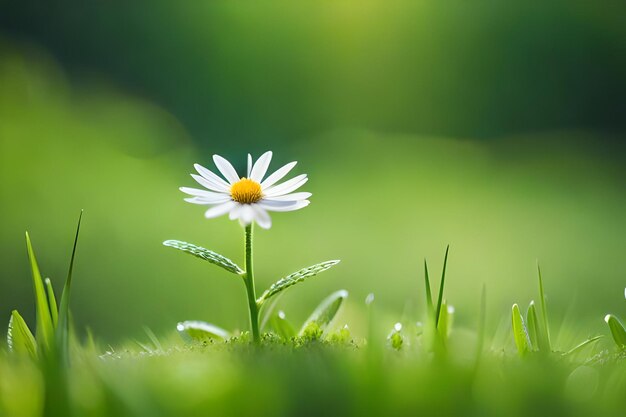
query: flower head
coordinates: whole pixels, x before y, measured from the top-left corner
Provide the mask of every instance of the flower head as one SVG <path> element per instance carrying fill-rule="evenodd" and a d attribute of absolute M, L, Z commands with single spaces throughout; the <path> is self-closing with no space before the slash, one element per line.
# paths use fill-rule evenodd
<path fill-rule="evenodd" d="M 276 184 L 287 175 L 297 162 L 290 162 L 265 178 L 273 153 L 269 151 L 263 154 L 253 165 L 251 155 L 248 153 L 247 177 L 239 177 L 234 168 L 227 160 L 218 155 L 213 156 L 214 163 L 223 176 L 225 180 L 206 168 L 198 164 L 193 164 L 199 175 L 195 174 L 190 175 L 207 190 L 185 187 L 179 189 L 192 197 L 184 199 L 191 203 L 211 206 L 205 213 L 205 217 L 214 218 L 228 213 L 231 220 L 239 219 L 243 225 L 247 225 L 254 221 L 263 228 L 267 229 L 271 227 L 271 219 L 267 211 L 294 211 L 305 207 L 310 203 L 308 199 L 312 193 L 304 192 L 293 192 L 306 183 L 308 179 L 306 174 L 298 175 L 292 179 Z"/>

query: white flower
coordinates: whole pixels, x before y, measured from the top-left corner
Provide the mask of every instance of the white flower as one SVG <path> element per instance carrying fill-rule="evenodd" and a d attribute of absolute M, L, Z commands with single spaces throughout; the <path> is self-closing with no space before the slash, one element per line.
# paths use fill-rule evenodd
<path fill-rule="evenodd" d="M 293 211 L 306 207 L 310 203 L 308 199 L 312 193 L 304 192 L 292 193 L 308 181 L 307 174 L 302 174 L 279 184 L 276 183 L 287 175 L 297 162 L 291 162 L 282 167 L 264 179 L 272 157 L 272 151 L 267 151 L 252 165 L 252 155 L 248 154 L 247 176 L 240 178 L 231 164 L 225 159 L 217 154 L 213 156 L 213 162 L 227 181 L 199 164 L 193 164 L 199 175 L 191 174 L 194 179 L 207 190 L 184 187 L 179 188 L 185 193 L 192 196 L 184 200 L 194 204 L 208 205 L 213 206 L 205 212 L 205 217 L 214 218 L 228 213 L 231 220 L 239 219 L 242 225 L 247 225 L 254 221 L 263 228 L 267 229 L 271 228 L 271 219 L 267 211 Z"/>

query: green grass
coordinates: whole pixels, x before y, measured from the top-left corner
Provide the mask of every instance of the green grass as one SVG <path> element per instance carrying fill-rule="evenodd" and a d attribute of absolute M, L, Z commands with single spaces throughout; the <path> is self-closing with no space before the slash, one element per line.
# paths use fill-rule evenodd
<path fill-rule="evenodd" d="M 148 340 L 144 349 L 130 343 L 128 347 L 109 348 L 103 355 L 101 349 L 84 347 L 74 350 L 75 363 L 68 372 L 70 405 L 77 416 L 114 416 L 285 415 L 438 415 L 442 416 L 465 415 L 495 416 L 550 415 L 598 416 L 619 415 L 626 405 L 626 399 L 623 394 L 626 387 L 626 356 L 624 352 L 589 355 L 578 361 L 562 360 L 558 357 L 533 357 L 522 361 L 497 349 L 484 352 L 479 365 L 453 354 L 435 361 L 415 348 L 416 337 L 406 337 L 401 349 L 381 348 L 376 356 L 370 356 L 366 347 L 348 342 L 327 342 L 297 339 L 289 344 L 267 334 L 260 348 L 253 348 L 247 334 L 223 343 L 182 344 L 176 336 L 160 341 L 159 348 Z M 39 416 L 44 397 L 41 372 L 32 362 L 1 354 L 0 359 L 0 393 L 2 416 Z"/>
<path fill-rule="evenodd" d="M 48 323 L 48 333 L 39 330 L 34 337 L 17 311 L 11 317 L 8 337 L 10 350 L 0 352 L 0 416 L 171 416 L 232 415 L 279 416 L 326 415 L 359 416 L 369 415 L 508 416 L 544 415 L 549 416 L 621 416 L 626 406 L 626 350 L 623 327 L 616 315 L 607 315 L 606 335 L 597 335 L 565 350 L 550 341 L 547 300 L 543 279 L 539 269 L 540 314 L 531 300 L 525 318 L 517 304 L 513 304 L 512 325 L 504 341 L 486 334 L 486 286 L 478 303 L 480 311 L 478 322 L 460 328 L 453 325 L 454 309 L 444 297 L 449 247 L 445 253 L 435 309 L 425 260 L 423 303 L 427 308 L 420 323 L 417 317 L 405 317 L 402 323 L 396 323 L 386 338 L 381 336 L 374 298 L 369 295 L 362 306 L 368 317 L 370 331 L 367 340 L 353 336 L 339 314 L 349 293 L 343 289 L 328 295 L 300 326 L 289 321 L 282 310 L 277 310 L 280 296 L 273 298 L 262 312 L 261 327 L 264 331 L 260 344 L 254 344 L 250 332 L 230 332 L 208 323 L 193 321 L 180 322 L 175 333 L 158 336 L 147 326 L 145 340 L 129 341 L 118 346 L 102 348 L 91 337 L 80 343 L 68 322 L 64 338 L 51 339 L 52 332 L 59 332 L 56 301 L 49 279 L 43 282 L 32 245 L 27 234 L 28 253 L 32 271 L 38 323 Z M 68 295 L 78 238 L 77 229 L 70 265 L 70 270 L 62 299 Z M 69 301 L 62 302 L 59 317 L 69 317 Z M 519 355 L 510 347 L 514 343 Z"/>

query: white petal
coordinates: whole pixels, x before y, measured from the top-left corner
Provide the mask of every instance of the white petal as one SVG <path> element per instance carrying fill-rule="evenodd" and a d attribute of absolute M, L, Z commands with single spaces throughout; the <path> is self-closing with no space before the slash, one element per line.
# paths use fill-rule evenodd
<path fill-rule="evenodd" d="M 286 174 L 290 172 L 297 163 L 297 161 L 293 161 L 285 165 L 266 178 L 261 184 L 263 189 L 270 187 L 283 178 Z"/>
<path fill-rule="evenodd" d="M 238 203 L 237 203 L 235 207 L 230 211 L 229 216 L 230 220 L 234 220 L 238 218 L 239 218 L 241 212 L 242 204 Z"/>
<path fill-rule="evenodd" d="M 312 194 L 308 192 L 297 192 L 299 193 L 295 193 L 278 196 L 270 197 L 266 197 L 265 200 L 270 201 L 292 201 L 305 200 L 312 196 Z"/>
<path fill-rule="evenodd" d="M 241 209 L 239 219 L 245 224 L 249 224 L 254 220 L 255 216 L 254 210 L 253 210 L 251 205 L 247 204 L 243 204 Z"/>
<path fill-rule="evenodd" d="M 260 183 L 265 175 L 267 171 L 271 161 L 272 156 L 272 152 L 268 151 L 263 154 L 255 163 L 250 174 L 249 178 L 255 181 Z"/>
<path fill-rule="evenodd" d="M 252 164 L 252 158 L 251 154 L 248 153 L 247 164 L 247 178 L 250 178 L 253 162 Z"/>
<path fill-rule="evenodd" d="M 284 212 L 297 210 L 305 207 L 310 204 L 310 200 L 304 200 L 293 202 L 273 201 L 261 200 L 258 204 L 260 207 L 270 211 Z"/>
<path fill-rule="evenodd" d="M 230 201 L 230 197 L 229 197 L 225 195 L 223 197 L 219 198 L 220 197 L 213 198 L 201 197 L 197 197 L 185 198 L 184 200 L 187 202 L 194 204 L 207 205 L 211 205 L 224 203 Z"/>
<path fill-rule="evenodd" d="M 230 193 L 227 187 L 213 181 L 209 180 L 202 176 L 194 174 L 191 174 L 192 178 L 201 185 L 207 189 L 222 193 Z"/>
<path fill-rule="evenodd" d="M 213 218 L 218 217 L 228 212 L 233 208 L 234 208 L 236 203 L 232 201 L 230 201 L 219 205 L 217 205 L 209 209 L 205 212 L 205 217 L 208 218 Z"/>
<path fill-rule="evenodd" d="M 278 185 L 266 189 L 262 191 L 266 196 L 271 197 L 279 196 L 284 195 L 296 190 L 308 181 L 306 174 L 302 174 L 295 177 Z"/>
<path fill-rule="evenodd" d="M 252 209 L 254 210 L 255 218 L 255 220 L 260 227 L 264 229 L 269 229 L 271 226 L 271 219 L 269 215 L 266 210 L 261 207 L 257 205 L 252 205 Z"/>
<path fill-rule="evenodd" d="M 211 171 L 204 167 L 198 164 L 194 164 L 194 167 L 199 174 L 214 185 L 216 191 L 221 191 L 228 192 L 230 188 L 229 184 L 217 175 Z"/>
<path fill-rule="evenodd" d="M 231 163 L 224 158 L 218 155 L 213 155 L 213 159 L 215 164 L 224 177 L 228 180 L 231 185 L 240 180 L 240 179 Z"/>
<path fill-rule="evenodd" d="M 190 195 L 198 197 L 209 198 L 209 199 L 227 196 L 226 194 L 222 193 L 217 193 L 205 190 L 192 188 L 188 187 L 180 187 L 179 189 L 183 192 Z"/>

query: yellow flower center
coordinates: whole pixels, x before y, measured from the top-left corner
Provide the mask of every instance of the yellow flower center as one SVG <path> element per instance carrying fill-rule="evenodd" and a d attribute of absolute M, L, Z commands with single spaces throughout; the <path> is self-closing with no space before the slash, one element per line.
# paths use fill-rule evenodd
<path fill-rule="evenodd" d="M 247 178 L 242 178 L 237 182 L 232 185 L 230 190 L 231 196 L 233 200 L 243 204 L 250 204 L 255 203 L 262 199 L 262 192 L 261 185 L 255 181 Z"/>

